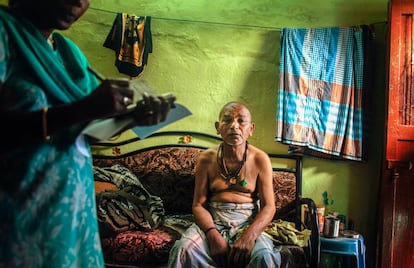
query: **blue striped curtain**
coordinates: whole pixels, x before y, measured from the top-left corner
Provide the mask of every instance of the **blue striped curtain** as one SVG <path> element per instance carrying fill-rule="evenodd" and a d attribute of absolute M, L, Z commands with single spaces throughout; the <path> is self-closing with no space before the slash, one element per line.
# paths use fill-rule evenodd
<path fill-rule="evenodd" d="M 366 51 L 373 42 L 367 41 L 373 39 L 373 30 L 368 27 L 336 27 L 334 28 L 297 29 L 281 29 L 281 40 L 280 77 L 276 118 L 276 133 L 275 140 L 291 146 L 289 148 L 313 155 L 336 159 L 364 160 L 364 128 L 363 99 L 366 82 L 368 59 Z"/>

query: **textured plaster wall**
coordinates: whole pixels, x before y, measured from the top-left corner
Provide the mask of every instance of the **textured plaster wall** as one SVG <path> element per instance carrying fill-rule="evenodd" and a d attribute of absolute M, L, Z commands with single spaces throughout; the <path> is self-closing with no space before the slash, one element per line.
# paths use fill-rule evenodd
<path fill-rule="evenodd" d="M 328 208 L 354 218 L 356 229 L 364 235 L 368 250 L 368 262 L 373 266 L 375 253 L 378 198 L 384 126 L 385 54 L 387 9 L 387 0 L 343 0 L 327 1 L 321 0 L 303 1 L 269 0 L 247 1 L 161 0 L 155 1 L 93 0 L 87 13 L 65 34 L 79 44 L 96 69 L 108 77 L 121 77 L 114 66 L 114 52 L 102 46 L 117 12 L 124 12 L 152 16 L 153 51 L 141 79 L 145 79 L 161 93 L 172 91 L 176 94 L 179 102 L 192 109 L 193 115 L 162 130 L 190 130 L 215 134 L 214 124 L 219 110 L 224 103 L 231 100 L 238 100 L 246 103 L 251 109 L 257 130 L 249 141 L 268 152 L 287 152 L 287 147 L 274 141 L 276 98 L 278 83 L 279 54 L 280 48 L 279 35 L 281 27 L 315 27 L 348 26 L 375 23 L 377 30 L 377 56 L 374 105 L 372 111 L 375 116 L 369 123 L 371 131 L 368 163 L 336 162 L 304 157 L 303 196 L 311 197 L 318 203 L 322 203 L 322 192 L 327 191 L 334 203 Z M 117 141 L 134 136 L 128 130 Z"/>

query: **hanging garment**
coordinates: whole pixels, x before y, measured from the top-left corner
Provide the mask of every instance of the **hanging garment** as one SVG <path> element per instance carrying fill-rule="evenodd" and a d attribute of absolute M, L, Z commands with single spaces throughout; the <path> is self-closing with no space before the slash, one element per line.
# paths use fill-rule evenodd
<path fill-rule="evenodd" d="M 363 145 L 364 129 L 363 96 L 368 92 L 367 79 L 371 67 L 368 51 L 372 51 L 373 32 L 371 28 L 364 26 L 362 27 L 347 27 L 304 29 L 282 29 L 281 38 L 280 80 L 278 96 L 275 140 L 290 145 L 290 149 L 294 151 L 326 158 L 337 159 L 363 160 L 365 143 Z"/>
<path fill-rule="evenodd" d="M 131 77 L 136 77 L 141 74 L 148 60 L 148 54 L 152 52 L 152 36 L 150 27 L 151 17 L 147 16 L 142 17 L 131 14 L 122 13 L 118 13 L 115 19 L 112 27 L 103 45 L 105 47 L 114 50 L 116 58 L 115 65 L 120 73 L 126 74 Z"/>

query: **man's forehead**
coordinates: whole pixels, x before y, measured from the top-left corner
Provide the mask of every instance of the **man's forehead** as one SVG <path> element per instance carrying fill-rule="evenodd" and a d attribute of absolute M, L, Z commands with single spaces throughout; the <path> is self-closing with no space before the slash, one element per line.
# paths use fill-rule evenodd
<path fill-rule="evenodd" d="M 232 107 L 228 109 L 225 110 L 223 114 L 223 117 L 249 117 L 250 115 L 249 111 L 244 107 L 240 106 L 236 107 Z"/>

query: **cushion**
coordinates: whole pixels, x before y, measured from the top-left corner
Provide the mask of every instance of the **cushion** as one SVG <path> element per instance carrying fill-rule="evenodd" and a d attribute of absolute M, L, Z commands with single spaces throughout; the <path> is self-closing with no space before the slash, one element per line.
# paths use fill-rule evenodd
<path fill-rule="evenodd" d="M 163 225 L 155 229 L 147 231 L 127 231 L 108 238 L 102 238 L 101 242 L 104 254 L 105 262 L 108 267 L 110 264 L 141 265 L 158 265 L 167 263 L 169 252 L 176 240 L 180 238 L 182 234 L 194 221 L 193 215 L 187 214 L 185 215 L 171 215 L 165 217 Z"/>
<path fill-rule="evenodd" d="M 160 227 L 156 229 L 148 231 L 128 231 L 114 235 L 116 236 L 101 239 L 101 243 L 106 264 L 117 264 L 140 265 L 146 264 L 159 265 L 165 263 L 168 259 L 169 252 L 175 242 L 180 236 L 180 234 L 172 229 Z"/>
<path fill-rule="evenodd" d="M 115 184 L 108 182 L 95 181 L 94 183 L 95 185 L 95 192 L 96 194 L 102 192 L 106 190 L 117 190 L 117 186 Z"/>

